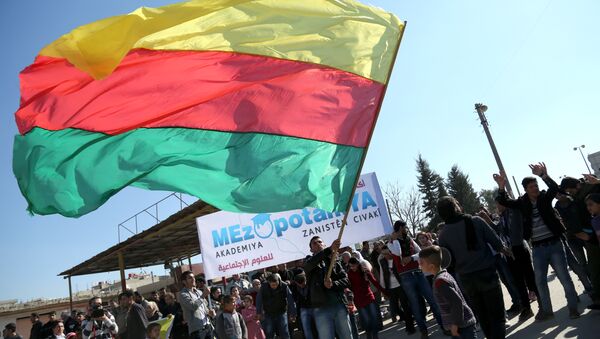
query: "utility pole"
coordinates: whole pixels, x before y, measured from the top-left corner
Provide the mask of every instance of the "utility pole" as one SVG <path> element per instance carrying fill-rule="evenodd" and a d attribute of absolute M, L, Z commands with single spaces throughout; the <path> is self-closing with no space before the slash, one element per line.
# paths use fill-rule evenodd
<path fill-rule="evenodd" d="M 583 160 L 588 170 L 589 174 L 593 174 L 588 164 L 582 151 L 582 148 L 585 148 L 585 145 L 580 145 L 582 146 L 577 146 L 573 148 L 574 151 L 579 150 Z"/>
<path fill-rule="evenodd" d="M 490 132 L 488 122 L 485 113 L 488 108 L 486 105 L 480 103 L 476 103 L 475 107 L 484 130 L 493 153 L 495 159 L 497 164 L 500 171 L 506 175 L 506 172 L 503 165 Z M 514 195 L 508 177 L 506 177 L 506 190 L 510 197 L 514 199 Z"/>

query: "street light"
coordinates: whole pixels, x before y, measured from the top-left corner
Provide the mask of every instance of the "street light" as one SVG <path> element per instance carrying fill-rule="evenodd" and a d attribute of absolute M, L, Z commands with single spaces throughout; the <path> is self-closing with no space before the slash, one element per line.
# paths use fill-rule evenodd
<path fill-rule="evenodd" d="M 586 160 L 584 154 L 583 156 L 582 148 L 585 148 L 585 145 L 583 145 L 574 147 L 573 148 L 574 151 L 579 150 L 583 160 L 588 170 L 589 174 L 592 174 L 592 172 L 589 166 L 587 161 Z"/>
<path fill-rule="evenodd" d="M 477 112 L 493 153 L 495 159 L 499 169 L 502 173 L 506 174 L 505 170 L 493 140 L 490 132 L 488 122 L 485 113 L 488 108 L 486 105 L 480 103 L 476 103 L 475 108 Z M 509 181 L 507 176 L 506 181 L 506 188 L 507 192 L 511 198 L 514 198 L 513 192 Z"/>

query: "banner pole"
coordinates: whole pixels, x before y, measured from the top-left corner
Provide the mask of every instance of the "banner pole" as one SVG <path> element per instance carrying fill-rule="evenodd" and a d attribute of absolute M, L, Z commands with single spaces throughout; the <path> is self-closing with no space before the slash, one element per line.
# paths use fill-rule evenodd
<path fill-rule="evenodd" d="M 405 21 L 400 33 L 399 40 L 394 52 L 393 61 L 390 66 L 388 82 L 384 85 L 383 92 L 379 101 L 374 120 L 371 127 L 366 146 L 362 155 L 356 178 L 346 209 L 337 239 L 341 241 L 350 211 L 358 183 L 360 181 L 360 177 L 362 170 L 370 144 L 373 134 L 383 102 L 392 73 L 406 26 L 407 22 Z M 337 251 L 334 251 L 331 255 L 330 265 L 329 265 L 325 280 L 328 280 L 330 277 L 337 258 Z"/>

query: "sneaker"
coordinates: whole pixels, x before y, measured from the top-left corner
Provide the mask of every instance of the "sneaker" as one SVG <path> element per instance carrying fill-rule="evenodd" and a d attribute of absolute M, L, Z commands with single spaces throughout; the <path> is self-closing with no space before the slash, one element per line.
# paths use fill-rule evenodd
<path fill-rule="evenodd" d="M 572 309 L 570 310 L 569 311 L 569 318 L 572 319 L 576 319 L 580 317 L 581 316 L 580 312 L 576 309 Z"/>
<path fill-rule="evenodd" d="M 506 313 L 510 316 L 512 316 L 520 313 L 522 309 L 521 305 L 513 304 L 512 305 L 508 310 L 507 308 Z"/>
<path fill-rule="evenodd" d="M 519 315 L 519 322 L 523 322 L 534 316 L 534 314 L 531 308 L 529 307 L 525 308 L 523 308 Z"/>
<path fill-rule="evenodd" d="M 416 329 L 413 327 L 407 327 L 406 329 L 406 333 L 409 335 L 411 335 L 415 333 L 416 333 Z"/>
<path fill-rule="evenodd" d="M 531 291 L 529 293 L 529 298 L 530 302 L 538 301 L 537 300 L 537 294 L 536 296 L 535 292 Z"/>
<path fill-rule="evenodd" d="M 554 318 L 554 314 L 553 313 L 549 313 L 542 311 L 538 311 L 537 315 L 535 316 L 535 320 L 539 322 L 545 321 L 550 319 Z"/>

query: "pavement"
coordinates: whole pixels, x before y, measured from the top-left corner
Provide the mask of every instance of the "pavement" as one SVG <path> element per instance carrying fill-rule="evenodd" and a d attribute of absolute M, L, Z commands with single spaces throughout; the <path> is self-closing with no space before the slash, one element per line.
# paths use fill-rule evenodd
<path fill-rule="evenodd" d="M 507 325 L 507 338 L 523 339 L 558 338 L 600 339 L 600 311 L 591 311 L 584 308 L 592 302 L 589 296 L 583 293 L 583 287 L 575 274 L 570 273 L 580 298 L 579 310 L 583 314 L 579 319 L 569 320 L 567 306 L 563 288 L 554 274 L 549 275 L 549 285 L 555 318 L 542 322 L 536 322 L 533 317 L 522 323 L 518 323 L 518 316 L 508 320 Z M 388 318 L 384 323 L 384 328 L 380 333 L 380 339 L 420 338 L 419 332 L 409 336 L 405 331 L 403 323 L 392 323 Z M 431 315 L 427 315 L 430 338 L 451 338 L 443 335 Z M 503 286 L 505 304 L 506 308 L 510 307 L 511 303 L 509 294 Z M 536 314 L 538 310 L 537 302 L 533 302 L 532 309 Z M 483 333 L 478 331 L 478 338 L 483 338 Z M 363 333 L 360 338 L 367 338 Z"/>

